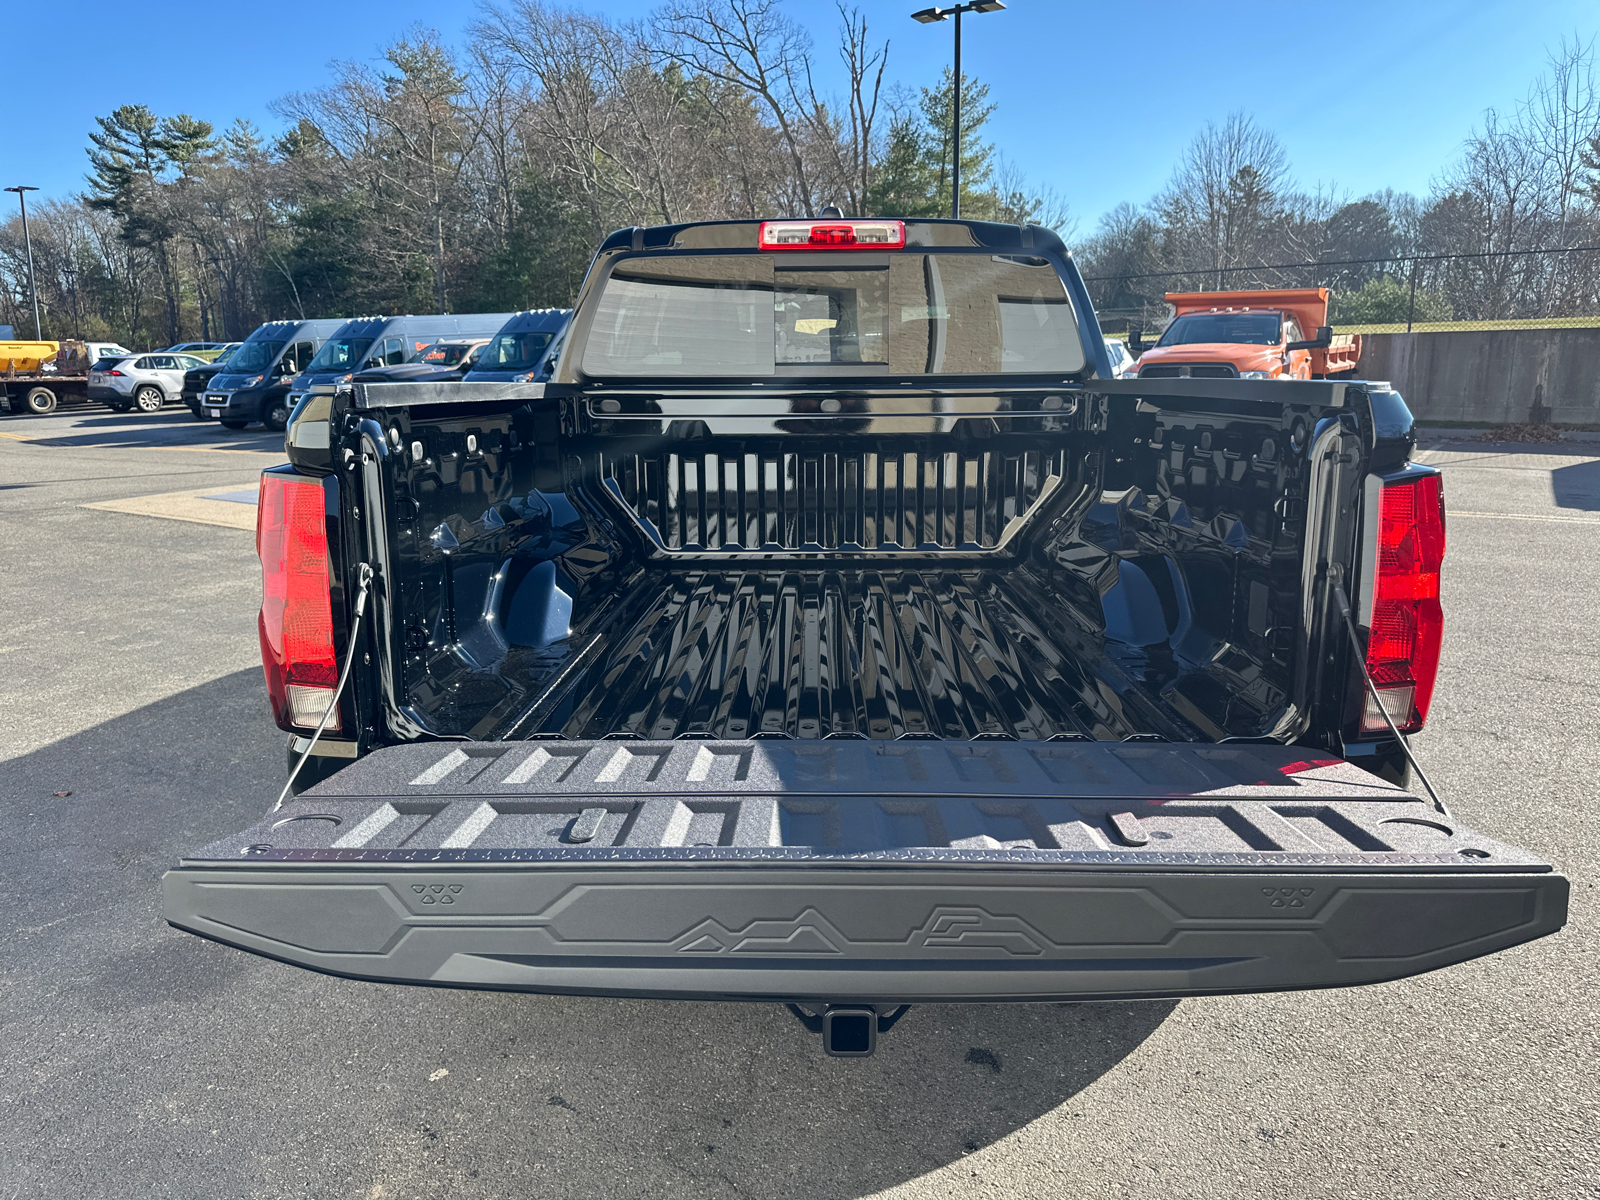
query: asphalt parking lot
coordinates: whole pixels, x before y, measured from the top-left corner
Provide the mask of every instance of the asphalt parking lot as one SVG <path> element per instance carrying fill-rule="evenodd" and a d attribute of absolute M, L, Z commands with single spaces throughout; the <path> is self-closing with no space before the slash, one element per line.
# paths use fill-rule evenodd
<path fill-rule="evenodd" d="M 184 851 L 249 824 L 281 787 L 285 741 L 267 717 L 254 628 L 259 588 L 247 494 L 259 469 L 281 459 L 281 436 L 229 432 L 175 410 L 149 418 L 81 407 L 43 418 L 0 417 L 0 685 L 8 736 L 0 753 L 0 1027 L 1 1197 L 786 1197 L 1571 1197 L 1600 1195 L 1600 943 L 1594 927 L 1600 867 L 1600 443 L 1508 447 L 1455 441 L 1421 455 L 1445 467 L 1450 511 L 1444 664 L 1430 725 L 1416 746 L 1448 801 L 1473 828 L 1546 854 L 1573 877 L 1571 924 L 1560 936 L 1410 981 L 1344 991 L 1151 1003 L 914 1009 L 870 1060 L 833 1060 L 779 1007 L 554 998 L 397 988 L 320 977 L 172 931 L 159 920 L 159 875 Z"/>

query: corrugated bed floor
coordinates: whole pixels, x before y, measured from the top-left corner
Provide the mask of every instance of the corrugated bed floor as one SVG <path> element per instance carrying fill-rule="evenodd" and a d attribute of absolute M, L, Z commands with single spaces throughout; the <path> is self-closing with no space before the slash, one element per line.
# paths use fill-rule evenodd
<path fill-rule="evenodd" d="M 554 696 L 532 733 L 580 738 L 626 735 L 658 739 L 690 735 L 735 738 L 774 733 L 809 739 L 838 735 L 887 738 L 920 734 L 951 738 L 1084 736 L 1117 740 L 1142 731 L 1184 737 L 1160 714 L 1112 684 L 1100 640 L 1072 616 L 1066 601 L 1043 590 L 1025 570 L 1006 571 L 723 571 L 656 576 L 660 586 L 634 589 L 634 601 L 575 628 L 574 639 L 598 636 L 569 694 Z M 1084 662 L 1100 663 L 1098 675 L 1083 668 Z"/>

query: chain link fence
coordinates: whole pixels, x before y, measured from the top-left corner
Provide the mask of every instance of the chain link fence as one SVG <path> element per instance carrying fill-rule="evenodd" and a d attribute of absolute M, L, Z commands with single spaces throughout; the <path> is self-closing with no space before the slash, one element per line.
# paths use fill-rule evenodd
<path fill-rule="evenodd" d="M 1600 246 L 1587 245 L 1557 249 L 1431 254 L 1382 259 L 1352 259 L 1194 268 L 1138 274 L 1085 276 L 1104 330 L 1111 336 L 1123 336 L 1135 325 L 1151 337 L 1169 323 L 1172 313 L 1162 298 L 1165 292 L 1226 291 L 1327 286 L 1332 294 L 1330 320 L 1336 333 L 1391 333 L 1589 327 L 1600 327 Z"/>

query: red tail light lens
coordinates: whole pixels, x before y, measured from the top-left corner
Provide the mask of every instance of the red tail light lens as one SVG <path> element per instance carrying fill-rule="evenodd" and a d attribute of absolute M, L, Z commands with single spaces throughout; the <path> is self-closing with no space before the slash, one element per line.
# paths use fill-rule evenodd
<path fill-rule="evenodd" d="M 903 249 L 905 245 L 904 222 L 891 220 L 829 221 L 790 220 L 762 222 L 760 229 L 759 245 L 762 250 L 870 250 Z"/>
<path fill-rule="evenodd" d="M 116 369 L 111 369 L 105 373 L 113 377 L 121 377 L 123 373 Z"/>
<path fill-rule="evenodd" d="M 1374 599 L 1366 665 L 1390 718 L 1402 733 L 1420 731 L 1427 717 L 1438 669 L 1442 634 L 1439 578 L 1446 542 L 1441 476 L 1432 474 L 1385 484 L 1381 490 Z M 1388 728 L 1370 693 L 1365 698 L 1362 732 L 1383 732 Z"/>
<path fill-rule="evenodd" d="M 324 489 L 319 481 L 264 472 L 261 479 L 258 512 L 257 547 L 263 574 L 263 598 L 259 621 L 260 646 L 269 696 L 278 725 L 286 730 L 315 729 L 334 696 L 338 671 L 333 639 Z M 331 731 L 341 726 L 337 710 L 326 725 Z"/>

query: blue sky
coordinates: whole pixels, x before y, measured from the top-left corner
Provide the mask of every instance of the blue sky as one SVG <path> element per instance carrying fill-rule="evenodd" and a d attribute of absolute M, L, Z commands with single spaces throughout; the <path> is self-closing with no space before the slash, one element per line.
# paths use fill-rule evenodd
<path fill-rule="evenodd" d="M 1089 232 L 1097 215 L 1124 199 L 1141 203 L 1160 187 L 1183 146 L 1203 124 L 1242 107 L 1280 136 L 1301 186 L 1330 184 L 1357 195 L 1387 187 L 1424 193 L 1487 107 L 1509 108 L 1522 97 L 1561 35 L 1600 33 L 1600 5 L 1591 0 L 1298 4 L 1252 0 L 1182 3 L 1010 0 L 1008 11 L 964 18 L 964 58 L 968 73 L 988 83 L 998 110 L 988 130 L 997 147 L 1035 182 L 1056 188 Z M 472 2 L 426 0 L 281 0 L 265 8 L 174 0 L 156 0 L 133 8 L 106 0 L 62 0 L 62 5 L 16 4 L 7 13 L 9 113 L 0 130 L 0 184 L 26 183 L 63 197 L 83 187 L 87 133 L 96 117 L 123 103 L 145 103 L 163 115 L 186 111 L 222 126 L 243 115 L 271 133 L 282 127 L 267 109 L 273 97 L 324 83 L 331 60 L 373 58 L 381 45 L 414 21 L 459 39 L 478 11 Z M 860 0 L 874 33 L 892 39 L 889 78 L 912 88 L 932 83 L 950 58 L 950 23 L 922 26 L 907 16 L 928 0 Z M 822 62 L 832 68 L 835 13 L 829 0 L 807 0 L 788 9 L 813 27 Z M 582 6 L 623 20 L 647 14 L 653 0 L 584 0 Z M 14 48 L 40 47 L 37 69 Z"/>

